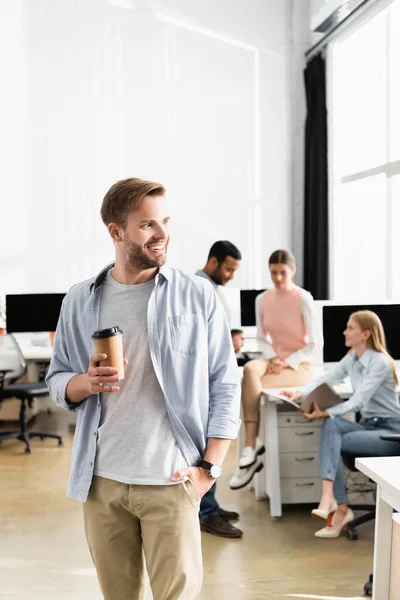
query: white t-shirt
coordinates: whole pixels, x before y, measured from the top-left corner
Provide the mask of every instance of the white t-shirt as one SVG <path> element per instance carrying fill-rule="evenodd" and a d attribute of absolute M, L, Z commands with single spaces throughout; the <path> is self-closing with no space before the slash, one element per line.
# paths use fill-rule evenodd
<path fill-rule="evenodd" d="M 174 484 L 169 479 L 177 471 L 187 466 L 176 440 L 169 419 L 164 397 L 152 364 L 149 348 L 147 330 L 147 309 L 150 296 L 154 288 L 154 280 L 144 284 L 124 285 L 115 281 L 109 271 L 104 283 L 100 310 L 99 329 L 119 326 L 123 331 L 124 356 L 129 362 L 125 369 L 125 379 L 119 382 L 119 392 L 101 394 L 101 418 L 98 433 L 97 448 L 94 474 L 102 477 L 129 484 L 160 485 Z"/>

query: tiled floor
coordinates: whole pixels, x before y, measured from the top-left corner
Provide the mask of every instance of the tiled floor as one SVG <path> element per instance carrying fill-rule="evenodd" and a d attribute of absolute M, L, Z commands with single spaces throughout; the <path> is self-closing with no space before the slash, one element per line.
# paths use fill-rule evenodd
<path fill-rule="evenodd" d="M 227 462 L 223 479 L 219 484 L 218 497 L 224 508 L 238 510 L 241 514 L 240 526 L 245 533 L 242 540 L 226 540 L 203 533 L 204 583 L 201 600 L 282 600 L 290 597 L 327 598 L 361 598 L 364 584 L 372 567 L 373 525 L 369 523 L 361 529 L 359 541 L 351 542 L 344 536 L 336 540 L 319 540 L 312 536 L 318 525 L 310 518 L 308 508 L 289 508 L 280 521 L 271 521 L 268 517 L 266 501 L 257 502 L 248 490 L 233 492 L 228 488 L 228 481 L 234 469 L 234 448 L 232 447 Z M 32 455 L 24 455 L 21 442 L 9 441 L 0 445 L 0 600 L 102 600 L 84 536 L 81 504 L 66 498 L 65 492 L 69 466 L 72 435 L 66 435 L 64 448 L 58 448 L 54 440 L 34 441 Z M 62 427 L 56 414 L 42 417 L 50 429 Z"/>

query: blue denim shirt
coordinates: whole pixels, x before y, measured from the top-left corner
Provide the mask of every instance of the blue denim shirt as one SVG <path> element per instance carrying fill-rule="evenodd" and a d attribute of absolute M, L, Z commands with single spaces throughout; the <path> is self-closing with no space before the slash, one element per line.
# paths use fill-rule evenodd
<path fill-rule="evenodd" d="M 304 386 L 303 393 L 304 398 L 320 384 L 326 383 L 332 386 L 341 382 L 349 376 L 353 389 L 353 393 L 350 399 L 327 410 L 328 414 L 332 417 L 340 416 L 352 412 L 360 411 L 363 418 L 395 418 L 400 419 L 400 411 L 399 396 L 394 379 L 391 360 L 388 355 L 368 348 L 360 358 L 353 352 L 346 354 L 333 370 L 314 380 Z"/>
<path fill-rule="evenodd" d="M 154 369 L 164 395 L 167 409 L 173 431 L 183 455 L 189 465 L 195 465 L 203 457 L 208 438 L 236 438 L 240 424 L 239 374 L 233 350 L 228 322 L 222 306 L 209 282 L 196 276 L 164 266 L 156 276 L 154 290 L 149 301 L 147 317 L 149 349 Z M 56 332 L 53 355 L 46 381 L 52 397 L 59 406 L 78 413 L 67 496 L 86 502 L 92 479 L 96 452 L 97 432 L 101 413 L 101 394 L 93 394 L 76 405 L 66 401 L 66 389 L 69 382 L 76 375 L 87 372 L 90 358 L 95 352 L 91 336 L 98 327 L 103 281 L 108 270 L 113 268 L 111 263 L 96 277 L 73 286 L 64 299 Z M 118 325 L 118 308 L 116 307 L 116 325 Z"/>

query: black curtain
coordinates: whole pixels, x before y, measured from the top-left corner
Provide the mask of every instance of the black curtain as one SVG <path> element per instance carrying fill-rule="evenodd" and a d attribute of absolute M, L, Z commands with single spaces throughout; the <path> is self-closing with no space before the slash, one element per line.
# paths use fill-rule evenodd
<path fill-rule="evenodd" d="M 324 60 L 319 54 L 309 62 L 304 72 L 307 107 L 307 113 L 305 135 L 305 183 L 304 206 L 304 287 L 317 299 L 327 299 L 329 295 L 328 284 L 329 279 L 328 268 L 328 175 L 327 152 L 327 122 L 326 99 L 326 73 Z"/>

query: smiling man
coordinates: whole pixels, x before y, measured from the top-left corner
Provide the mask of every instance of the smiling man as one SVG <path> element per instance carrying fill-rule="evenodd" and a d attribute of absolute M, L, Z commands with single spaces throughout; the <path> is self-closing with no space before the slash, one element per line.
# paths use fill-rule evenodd
<path fill-rule="evenodd" d="M 64 301 L 55 338 L 54 351 L 47 379 L 51 395 L 60 406 L 79 413 L 75 435 L 68 495 L 84 503 L 85 532 L 105 600 L 122 600 L 142 597 L 145 558 L 154 600 L 192 600 L 199 596 L 202 579 L 202 564 L 198 513 L 200 500 L 220 475 L 230 440 L 236 437 L 239 425 L 239 382 L 227 319 L 210 283 L 203 279 L 165 266 L 169 237 L 164 187 L 159 184 L 132 178 L 117 182 L 107 191 L 100 213 L 115 246 L 115 261 L 95 277 L 71 288 Z M 105 355 L 95 353 L 91 337 L 93 331 L 115 327 L 122 329 L 126 364 L 125 379 L 119 381 L 116 369 L 98 365 Z"/>

